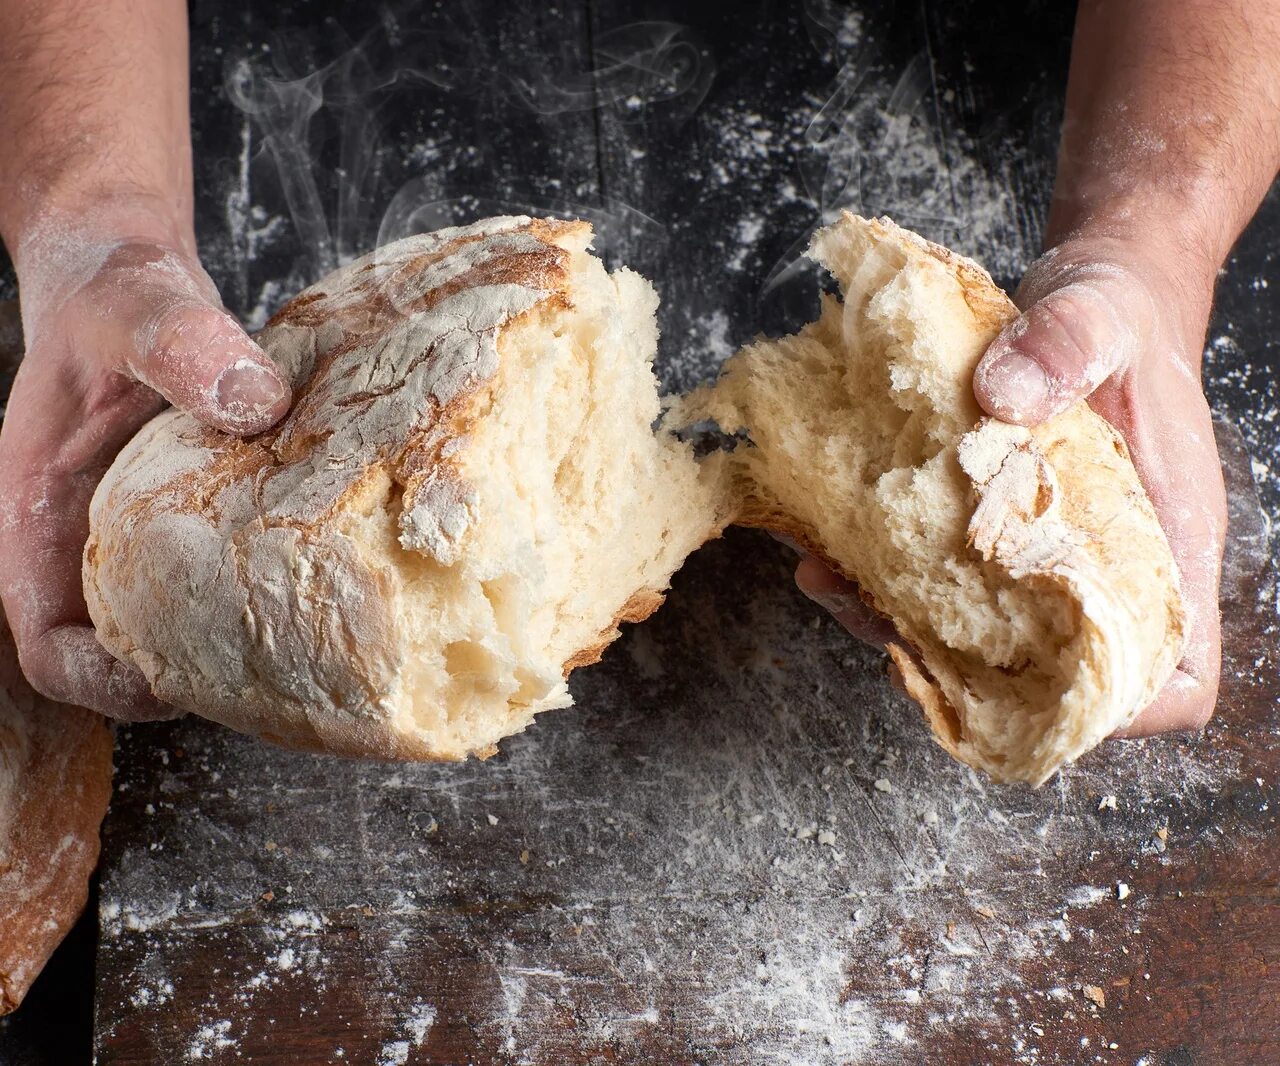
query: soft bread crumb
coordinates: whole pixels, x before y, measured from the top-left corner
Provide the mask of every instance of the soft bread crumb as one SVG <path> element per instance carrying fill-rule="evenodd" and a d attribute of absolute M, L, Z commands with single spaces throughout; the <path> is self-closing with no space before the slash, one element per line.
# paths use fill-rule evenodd
<path fill-rule="evenodd" d="M 660 406 L 651 365 L 656 350 L 655 295 L 644 279 L 623 270 L 611 276 L 587 252 L 592 232 L 585 222 L 496 217 L 396 242 L 347 265 L 290 301 L 258 337 L 264 349 L 292 379 L 296 401 L 281 425 L 251 440 L 228 439 L 174 410 L 150 422 L 121 453 L 94 495 L 84 571 L 86 601 L 104 647 L 139 666 L 161 699 L 279 744 L 365 757 L 448 759 L 493 754 L 498 740 L 524 728 L 538 712 L 569 704 L 567 673 L 598 658 L 622 622 L 642 619 L 660 604 L 671 574 L 696 546 L 719 533 L 731 516 L 720 457 L 698 464 L 688 446 L 653 426 Z"/>
<path fill-rule="evenodd" d="M 1040 781 L 1133 717 L 1161 685 L 1180 653 L 1181 615 L 1171 554 L 1128 460 L 1115 446 L 1115 434 L 1082 404 L 1035 432 L 984 418 L 971 392 L 972 372 L 990 340 L 1017 312 L 979 267 L 892 225 L 848 216 L 816 236 L 810 252 L 836 275 L 844 298 L 823 296 L 820 319 L 793 336 L 755 342 L 730 360 L 716 385 L 687 399 L 677 412 L 683 420 L 713 419 L 727 432 L 746 431 L 751 444 L 732 453 L 747 520 L 788 535 L 857 584 L 874 607 L 892 620 L 902 640 L 889 647 L 900 684 L 923 706 L 939 741 L 960 758 L 1003 780 Z"/>
<path fill-rule="evenodd" d="M 527 725 L 537 713 L 570 705 L 568 670 L 593 661 L 618 634 L 617 622 L 643 619 L 660 604 L 671 575 L 689 553 L 720 529 L 728 508 L 717 459 L 699 468 L 688 445 L 652 427 L 660 412 L 652 364 L 657 345 L 656 294 L 647 281 L 625 268 L 611 275 L 582 248 L 573 247 L 569 264 L 571 303 L 538 308 L 499 336 L 500 369 L 486 393 L 467 411 L 447 466 L 466 490 L 468 516 L 442 562 L 427 546 L 406 548 L 394 485 L 387 483 L 377 507 L 350 517 L 345 527 L 371 567 L 394 576 L 401 631 L 408 643 L 402 693 L 393 710 L 394 728 L 408 736 L 427 738 L 434 751 L 453 756 L 479 750 Z"/>

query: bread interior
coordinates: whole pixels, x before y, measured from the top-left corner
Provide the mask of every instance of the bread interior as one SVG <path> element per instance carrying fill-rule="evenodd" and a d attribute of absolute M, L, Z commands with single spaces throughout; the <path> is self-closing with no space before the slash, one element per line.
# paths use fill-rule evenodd
<path fill-rule="evenodd" d="M 974 507 L 971 485 L 958 464 L 957 443 L 981 418 L 969 384 L 988 337 L 974 339 L 973 319 L 957 285 L 935 285 L 941 264 L 910 262 L 892 245 L 850 246 L 834 231 L 815 246 L 818 255 L 840 280 L 845 299 L 824 295 L 819 319 L 794 336 L 756 342 L 731 359 L 716 386 L 691 398 L 683 417 L 715 419 L 726 432 L 746 431 L 750 442 L 734 451 L 734 462 L 752 521 L 798 536 L 859 586 L 878 611 L 894 620 L 905 643 L 946 697 L 931 713 L 946 742 L 976 744 L 995 763 L 1026 760 L 1079 671 L 1073 644 L 1080 635 L 1080 612 L 1064 589 L 1030 579 L 1017 580 L 968 544 L 967 529 Z M 969 324 L 967 330 L 947 330 L 952 319 Z"/>
<path fill-rule="evenodd" d="M 491 386 L 457 421 L 462 443 L 444 458 L 468 492 L 469 523 L 452 561 L 403 547 L 399 540 L 392 482 L 371 493 L 368 511 L 351 519 L 366 551 L 401 582 L 401 624 L 407 649 L 403 688 L 395 700 L 396 729 L 426 738 L 439 755 L 452 758 L 483 749 L 524 726 L 536 713 L 572 703 L 566 682 L 570 668 L 593 661 L 617 633 L 617 622 L 642 618 L 656 608 L 673 572 L 696 547 L 718 533 L 728 519 L 724 478 L 717 460 L 699 466 L 689 446 L 655 427 L 661 404 L 652 365 L 657 349 L 656 294 L 647 281 L 625 268 L 611 274 L 585 250 L 585 236 L 570 233 L 561 238 L 570 253 L 572 306 L 544 305 L 506 328 L 499 336 L 500 369 Z"/>

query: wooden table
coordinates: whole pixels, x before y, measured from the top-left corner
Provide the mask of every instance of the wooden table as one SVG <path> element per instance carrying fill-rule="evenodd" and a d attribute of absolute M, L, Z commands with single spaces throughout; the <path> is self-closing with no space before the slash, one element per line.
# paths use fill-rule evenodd
<path fill-rule="evenodd" d="M 96 1012 L 99 1063 L 235 1062 L 482 1063 L 1079 1063 L 1266 1063 L 1280 1052 L 1279 914 L 1275 687 L 1258 684 L 1277 664 L 1270 595 L 1259 604 L 1260 526 L 1238 530 L 1225 606 L 1230 641 L 1221 719 L 1206 737 L 1111 746 L 1039 792 L 992 787 L 950 761 L 929 741 L 915 711 L 886 687 L 879 664 L 787 589 L 787 559 L 765 538 L 737 533 L 702 551 L 678 577 L 671 603 L 575 684 L 580 708 L 545 720 L 485 765 L 383 767 L 288 755 L 195 722 L 127 731 L 121 742 L 119 797 L 107 827 Z"/>
<path fill-rule="evenodd" d="M 888 687 L 880 657 L 857 646 L 791 588 L 786 549 L 741 530 L 700 551 L 676 578 L 669 605 L 572 680 L 578 707 L 547 716 L 485 764 L 389 767 L 291 755 L 194 720 L 121 731 L 117 796 L 105 829 L 93 1038 L 100 1066 L 202 1062 L 411 1064 L 578 1063 L 1260 1064 L 1280 1061 L 1280 869 L 1276 561 L 1263 514 L 1278 515 L 1275 244 L 1280 205 L 1274 193 L 1226 274 L 1206 356 L 1209 396 L 1237 429 L 1219 433 L 1232 487 L 1232 538 L 1224 587 L 1226 658 L 1219 718 L 1205 736 L 1108 745 L 1038 792 L 993 786 L 948 759 L 930 740 L 916 710 Z M 201 233 L 211 270 L 233 308 L 256 321 L 332 260 L 404 229 L 504 207 L 585 212 L 597 222 L 606 254 L 656 279 L 664 300 L 661 375 L 670 388 L 692 385 L 753 331 L 794 326 L 812 310 L 813 275 L 795 266 L 797 245 L 823 209 L 881 211 L 984 260 L 1010 285 L 1033 255 L 1050 179 L 1071 5 L 1040 4 L 1014 26 L 1002 5 L 781 4 L 567 3 L 533 16 L 496 3 L 405 6 L 396 20 L 331 5 L 283 4 L 265 13 L 197 0 L 193 28 Z M 346 61 L 308 85 L 347 103 L 347 122 L 321 109 L 311 127 L 321 162 L 309 180 L 293 137 L 233 110 L 217 87 L 234 62 L 279 30 L 273 55 L 298 73 L 333 59 L 340 35 L 313 14 L 330 6 L 380 77 Z M 383 140 L 360 187 L 357 149 L 380 123 Z M 259 110 L 286 95 L 236 83 Z M 388 88 L 389 61 L 419 68 Z M 287 197 L 273 166 L 290 165 Z"/>

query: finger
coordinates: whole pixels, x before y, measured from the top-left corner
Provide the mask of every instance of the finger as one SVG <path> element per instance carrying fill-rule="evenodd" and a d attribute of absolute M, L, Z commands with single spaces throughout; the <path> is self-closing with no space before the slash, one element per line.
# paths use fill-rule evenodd
<path fill-rule="evenodd" d="M 123 368 L 168 400 L 212 427 L 240 436 L 264 431 L 284 415 L 292 398 L 284 376 L 220 303 L 212 281 L 199 265 L 168 249 L 155 245 L 130 244 L 115 250 L 85 292 L 100 312 L 75 323 L 74 349 L 82 353 L 106 352 L 112 365 Z"/>
<path fill-rule="evenodd" d="M 865 602 L 856 584 L 843 579 L 812 557 L 806 557 L 799 565 L 795 574 L 796 584 L 805 595 L 831 613 L 840 624 L 859 640 L 881 649 L 889 642 L 898 638 L 893 625 Z"/>
<path fill-rule="evenodd" d="M 1102 262 L 1069 268 L 1051 266 L 1041 269 L 1041 280 L 1033 273 L 1020 296 L 1030 304 L 1022 315 L 1007 326 L 988 347 L 974 374 L 974 393 L 983 409 L 1002 420 L 1024 425 L 1036 425 L 1092 393 L 1105 380 L 1132 363 L 1150 331 L 1154 307 L 1147 287 L 1126 270 Z"/>
<path fill-rule="evenodd" d="M 20 664 L 30 683 L 45 696 L 58 702 L 86 707 L 114 719 L 129 722 L 160 720 L 179 716 L 182 712 L 156 699 L 151 693 L 147 680 L 137 669 L 114 658 L 100 644 L 93 629 L 87 626 L 63 625 L 22 642 L 19 649 Z"/>
<path fill-rule="evenodd" d="M 153 388 L 171 402 L 214 428 L 236 435 L 248 435 L 264 431 L 280 419 L 290 406 L 290 389 L 282 374 L 229 314 L 217 307 L 187 303 L 170 303 L 157 308 L 141 328 L 130 365 L 139 380 Z"/>

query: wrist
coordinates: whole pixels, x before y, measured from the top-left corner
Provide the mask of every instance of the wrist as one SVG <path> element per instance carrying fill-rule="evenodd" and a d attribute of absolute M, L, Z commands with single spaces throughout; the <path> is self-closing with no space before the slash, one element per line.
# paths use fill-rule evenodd
<path fill-rule="evenodd" d="M 124 245 L 155 246 L 193 263 L 199 263 L 189 215 L 160 196 L 132 188 L 98 186 L 68 195 L 51 195 L 3 232 L 17 275 L 24 332 L 34 338 L 66 299 L 89 283 Z"/>
<path fill-rule="evenodd" d="M 1109 240 L 1144 249 L 1187 279 L 1209 279 L 1210 286 L 1243 226 L 1222 203 L 1208 204 L 1148 190 L 1114 193 L 1098 198 L 1062 197 L 1055 191 L 1045 235 L 1046 248 L 1076 239 Z"/>
<path fill-rule="evenodd" d="M 154 243 L 194 257 L 196 250 L 190 201 L 187 197 L 125 183 L 68 178 L 51 184 L 26 202 L 0 205 L 0 237 L 8 250 L 20 279 L 33 273 L 46 275 L 63 263 L 76 257 L 70 253 L 135 241 Z"/>

